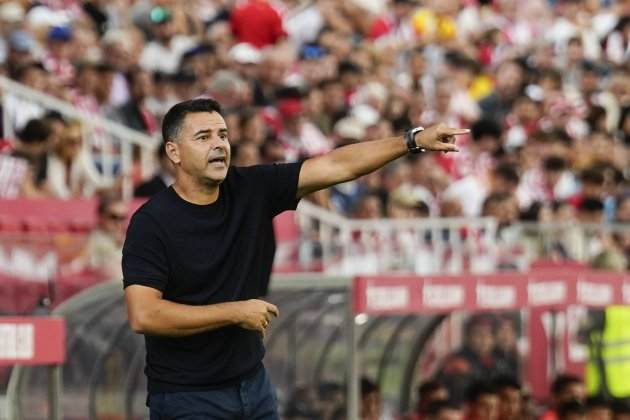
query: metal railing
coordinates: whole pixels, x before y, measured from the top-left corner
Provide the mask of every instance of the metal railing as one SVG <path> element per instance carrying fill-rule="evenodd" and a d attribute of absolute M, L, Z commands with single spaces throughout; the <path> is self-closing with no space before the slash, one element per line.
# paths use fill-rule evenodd
<path fill-rule="evenodd" d="M 497 224 L 493 218 L 446 218 L 424 219 L 348 219 L 304 201 L 297 210 L 297 221 L 300 227 L 299 260 L 300 266 L 308 269 L 319 264 L 324 273 L 349 275 L 387 273 L 411 273 L 427 275 L 441 273 L 457 274 L 462 272 L 485 273 L 495 271 L 499 263 L 500 253 L 496 242 Z"/>
<path fill-rule="evenodd" d="M 300 235 L 298 255 L 300 267 L 307 271 L 316 269 L 328 274 L 351 275 L 393 273 L 428 275 L 436 274 L 487 273 L 503 270 L 526 271 L 536 260 L 572 261 L 614 270 L 622 269 L 624 249 L 630 244 L 630 224 L 582 224 L 574 222 L 558 223 L 515 223 L 506 227 L 499 227 L 495 219 L 489 218 L 373 219 L 349 219 L 303 200 L 295 214 L 300 228 Z"/>
<path fill-rule="evenodd" d="M 79 121 L 82 125 L 84 144 L 101 176 L 104 184 L 113 184 L 117 178 L 121 175 L 130 175 L 133 164 L 133 147 L 137 146 L 140 150 L 140 162 L 142 175 L 147 177 L 152 169 L 152 154 L 159 143 L 157 139 L 97 115 L 92 114 L 77 108 L 70 103 L 40 91 L 36 90 L 0 75 L 0 87 L 3 105 L 3 125 L 5 137 L 15 138 L 15 129 L 12 117 L 15 110 L 7 109 L 7 100 L 15 102 L 16 98 L 21 103 L 38 105 L 43 109 L 57 111 L 68 119 Z M 132 180 L 127 176 L 123 178 L 123 195 L 129 199 L 132 195 Z"/>

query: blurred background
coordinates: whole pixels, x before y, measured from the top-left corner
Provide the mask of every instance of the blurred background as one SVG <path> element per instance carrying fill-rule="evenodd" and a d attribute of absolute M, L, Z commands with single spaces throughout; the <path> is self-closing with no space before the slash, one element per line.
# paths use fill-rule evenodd
<path fill-rule="evenodd" d="M 267 365 L 277 386 L 281 413 L 285 419 L 347 419 L 348 364 L 358 364 L 360 418 L 458 420 L 567 419 L 630 420 L 630 356 L 629 307 L 607 305 L 630 301 L 630 0 L 113 0 L 0 1 L 0 314 L 5 316 L 60 315 L 66 320 L 66 361 L 60 368 L 11 366 L 0 367 L 0 418 L 45 419 L 60 411 L 64 419 L 146 419 L 143 340 L 128 329 L 122 294 L 120 258 L 128 218 L 149 196 L 173 183 L 173 170 L 163 151 L 160 129 L 162 116 L 177 101 L 210 96 L 223 105 L 235 165 L 291 161 L 325 153 L 336 147 L 401 134 L 409 127 L 439 123 L 472 129 L 470 135 L 458 137 L 460 153 L 409 155 L 363 178 L 305 197 L 297 210 L 275 218 L 277 253 L 269 297 L 284 313 L 267 338 Z M 453 288 L 432 296 L 449 310 L 424 311 L 416 307 L 405 313 L 352 313 L 353 279 L 360 275 L 385 280 L 405 275 L 408 282 L 447 281 L 461 286 L 487 278 L 510 285 L 542 278 L 559 280 L 560 286 L 538 284 L 534 294 L 553 300 L 558 291 L 590 276 L 614 290 L 578 287 L 580 298 L 537 309 L 519 301 L 504 312 L 458 302 Z M 400 297 L 395 292 L 373 299 L 386 307 Z M 62 392 L 57 400 L 48 393 L 58 385 Z M 0 350 L 11 340 L 0 334 Z M 506 296 L 490 294 L 490 302 Z"/>

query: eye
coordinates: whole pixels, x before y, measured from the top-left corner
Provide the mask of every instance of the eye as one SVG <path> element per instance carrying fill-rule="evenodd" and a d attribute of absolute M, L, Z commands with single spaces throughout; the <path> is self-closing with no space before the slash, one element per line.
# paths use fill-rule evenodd
<path fill-rule="evenodd" d="M 227 141 L 228 137 L 227 133 L 221 133 L 219 136 L 221 140 L 223 140 Z"/>
<path fill-rule="evenodd" d="M 199 140 L 204 141 L 205 141 L 209 139 L 209 136 L 207 135 L 203 135 L 196 138 Z"/>

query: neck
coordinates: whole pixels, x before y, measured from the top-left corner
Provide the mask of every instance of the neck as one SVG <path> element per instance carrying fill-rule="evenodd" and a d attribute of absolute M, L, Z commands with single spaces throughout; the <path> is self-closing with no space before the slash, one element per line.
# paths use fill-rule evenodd
<path fill-rule="evenodd" d="M 179 196 L 186 201 L 198 205 L 205 205 L 214 203 L 219 198 L 219 185 L 205 185 L 198 182 L 193 182 L 187 178 L 181 176 L 177 176 L 175 181 L 173 187 Z"/>

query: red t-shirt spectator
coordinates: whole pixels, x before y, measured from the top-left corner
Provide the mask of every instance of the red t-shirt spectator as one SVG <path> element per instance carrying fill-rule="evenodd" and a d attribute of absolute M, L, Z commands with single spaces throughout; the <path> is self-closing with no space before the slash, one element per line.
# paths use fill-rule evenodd
<path fill-rule="evenodd" d="M 243 4 L 234 9 L 231 16 L 231 24 L 232 30 L 238 41 L 248 43 L 258 48 L 262 48 L 270 44 L 274 44 L 280 39 L 286 36 L 279 13 L 273 8 L 269 4 L 266 0 L 248 0 Z"/>

